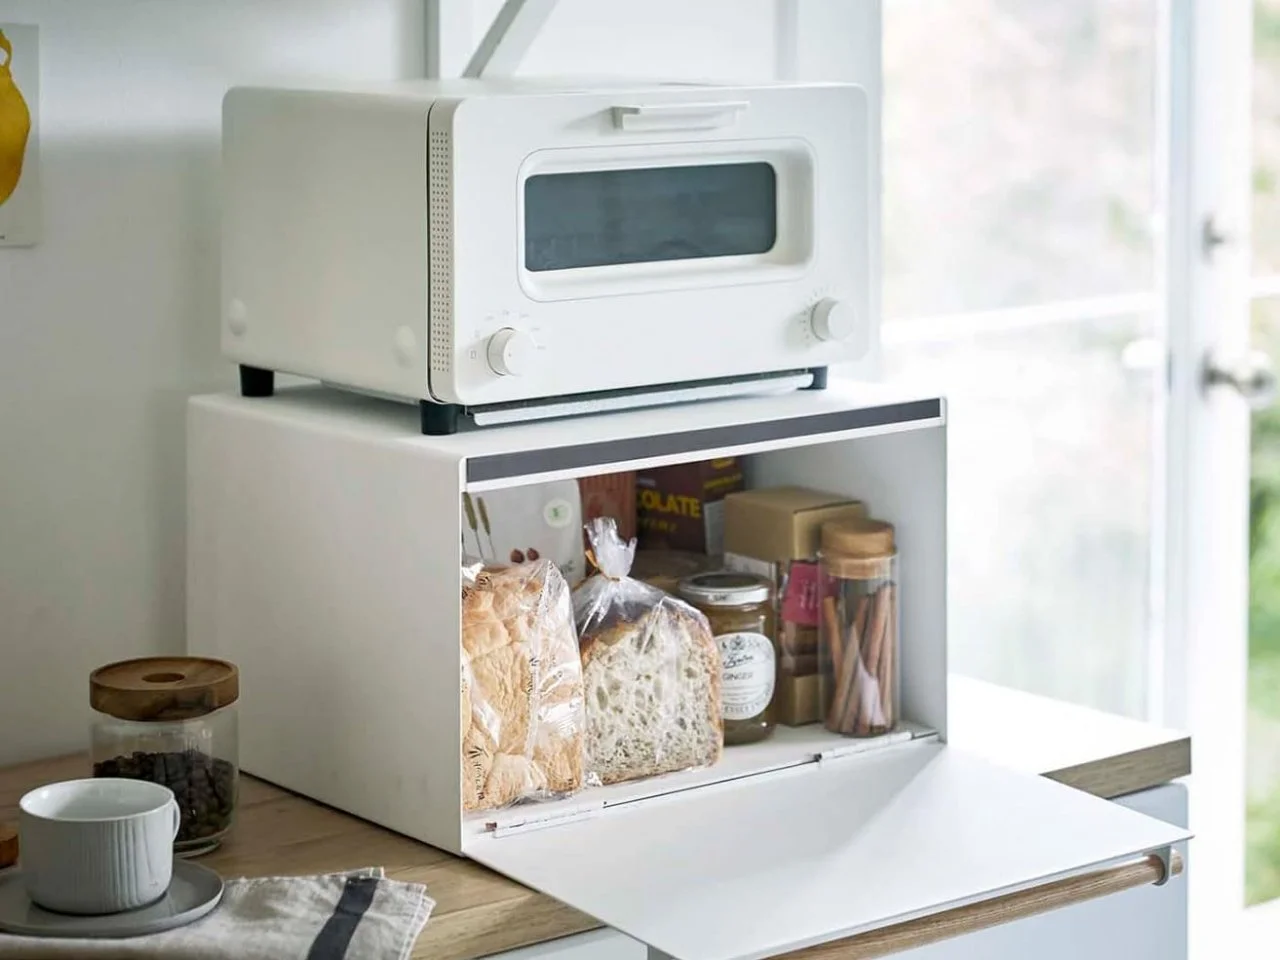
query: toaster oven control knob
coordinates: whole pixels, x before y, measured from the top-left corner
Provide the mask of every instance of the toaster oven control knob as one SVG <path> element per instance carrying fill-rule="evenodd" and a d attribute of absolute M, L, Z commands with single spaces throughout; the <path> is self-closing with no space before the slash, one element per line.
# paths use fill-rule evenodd
<path fill-rule="evenodd" d="M 856 311 L 852 305 L 836 299 L 824 298 L 813 307 L 810 313 L 810 327 L 813 334 L 819 341 L 845 341 L 852 337 L 856 331 L 857 323 Z"/>
<path fill-rule="evenodd" d="M 489 365 L 493 372 L 500 376 L 519 376 L 528 372 L 533 362 L 536 346 L 529 334 L 514 328 L 505 327 L 488 338 L 486 352 Z"/>

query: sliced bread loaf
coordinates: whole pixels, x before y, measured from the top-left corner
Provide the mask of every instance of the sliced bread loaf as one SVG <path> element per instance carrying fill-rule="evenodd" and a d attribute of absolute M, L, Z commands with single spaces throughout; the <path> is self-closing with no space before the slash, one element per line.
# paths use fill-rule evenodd
<path fill-rule="evenodd" d="M 713 764 L 720 758 L 723 740 L 719 653 L 705 617 L 687 605 L 668 596 L 632 619 L 618 621 L 581 638 L 586 717 L 586 771 L 605 784 Z"/>

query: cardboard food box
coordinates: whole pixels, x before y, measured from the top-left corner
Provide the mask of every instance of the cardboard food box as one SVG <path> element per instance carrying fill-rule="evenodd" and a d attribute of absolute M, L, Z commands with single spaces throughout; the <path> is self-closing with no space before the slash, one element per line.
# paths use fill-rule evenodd
<path fill-rule="evenodd" d="M 727 495 L 743 489 L 744 483 L 741 463 L 735 456 L 641 471 L 637 477 L 637 505 L 638 541 L 641 548 L 682 550 L 716 556 L 724 550 L 724 500 Z"/>
<path fill-rule="evenodd" d="M 795 487 L 777 487 L 729 494 L 724 503 L 724 561 L 727 568 L 757 574 L 773 581 L 778 604 L 779 677 L 774 700 L 775 717 L 786 725 L 800 725 L 820 720 L 817 653 L 818 637 L 819 580 L 816 561 L 822 524 L 830 520 L 848 520 L 867 516 L 864 504 L 842 495 Z"/>
<path fill-rule="evenodd" d="M 623 471 L 580 478 L 578 482 L 581 495 L 583 523 L 599 517 L 612 517 L 616 522 L 619 536 L 625 541 L 636 536 L 637 518 L 636 491 L 636 471 Z"/>

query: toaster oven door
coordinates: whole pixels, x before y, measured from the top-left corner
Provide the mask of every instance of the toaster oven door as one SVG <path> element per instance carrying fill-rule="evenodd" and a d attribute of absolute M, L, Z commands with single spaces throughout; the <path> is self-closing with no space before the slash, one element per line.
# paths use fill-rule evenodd
<path fill-rule="evenodd" d="M 512 97 L 481 97 L 435 104 L 430 115 L 430 386 L 437 400 L 480 405 L 828 366 L 868 353 L 874 337 L 870 267 L 874 217 L 867 97 L 847 84 L 737 88 L 673 85 L 646 89 Z"/>

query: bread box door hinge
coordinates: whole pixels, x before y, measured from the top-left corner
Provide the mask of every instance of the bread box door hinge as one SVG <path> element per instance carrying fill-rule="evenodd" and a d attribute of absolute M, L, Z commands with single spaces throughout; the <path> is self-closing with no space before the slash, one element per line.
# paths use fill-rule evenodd
<path fill-rule="evenodd" d="M 917 736 L 910 729 L 904 729 L 888 735 L 863 740 L 851 739 L 846 743 L 825 749 L 814 755 L 819 765 L 838 760 L 842 760 L 912 741 Z M 936 735 L 923 738 L 930 740 L 935 739 Z"/>
<path fill-rule="evenodd" d="M 595 803 L 548 815 L 538 816 L 530 816 L 524 819 L 498 822 L 496 821 L 486 824 L 486 832 L 497 838 L 518 834 L 588 819 L 598 814 L 604 807 L 604 803 Z"/>

